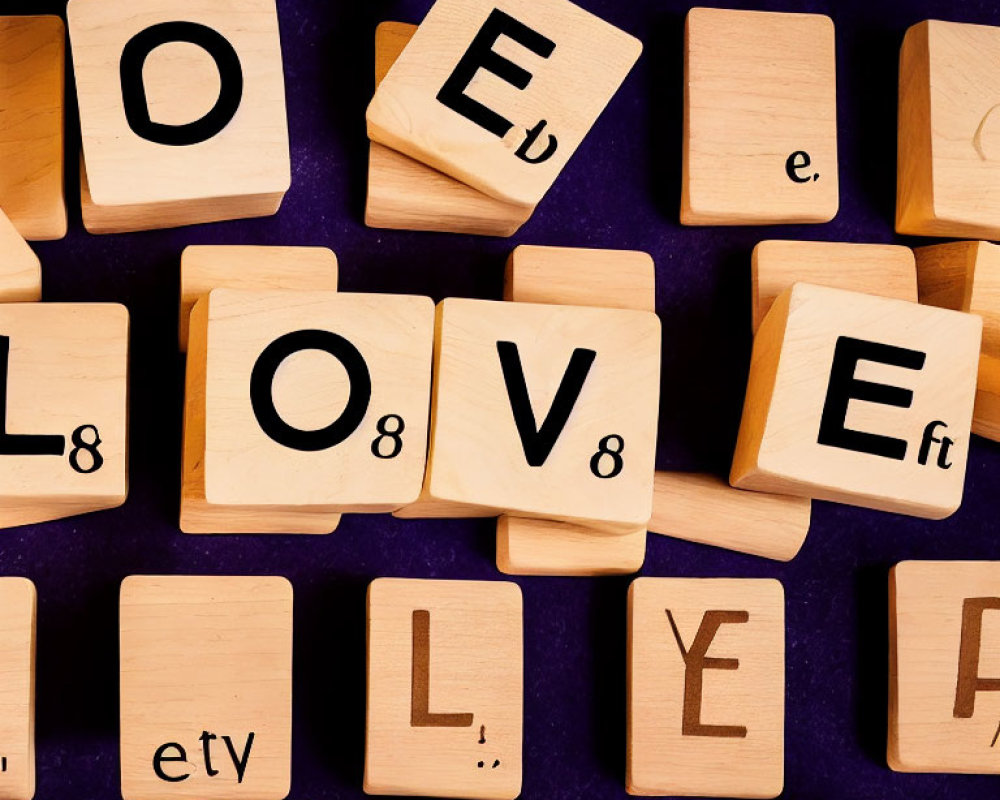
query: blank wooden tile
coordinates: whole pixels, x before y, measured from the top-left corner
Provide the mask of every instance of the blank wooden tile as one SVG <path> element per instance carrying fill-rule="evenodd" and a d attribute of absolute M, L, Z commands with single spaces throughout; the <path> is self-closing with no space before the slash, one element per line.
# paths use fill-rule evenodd
<path fill-rule="evenodd" d="M 0 16 L 0 183 L 0 205 L 24 238 L 31 240 L 50 240 L 65 237 L 67 229 L 67 214 L 64 193 L 64 142 L 65 26 L 58 16 Z"/>
<path fill-rule="evenodd" d="M 910 27 L 903 41 L 900 64 L 896 231 L 916 235 L 1000 239 L 1000 161 L 1000 114 L 993 98 L 1000 89 L 1000 79 L 995 68 L 1000 52 L 1000 27 L 929 20 Z"/>
<path fill-rule="evenodd" d="M 529 207 L 538 204 L 631 69 L 642 50 L 640 41 L 565 0 L 438 0 L 377 90 L 367 113 L 369 138 L 410 156 L 496 198 Z"/>
<path fill-rule="evenodd" d="M 997 756 L 1000 704 L 996 681 L 1000 667 L 1000 561 L 967 562 L 909 561 L 898 564 L 890 573 L 890 675 L 888 761 L 890 768 L 902 772 L 1000 773 Z"/>
<path fill-rule="evenodd" d="M 127 495 L 127 386 L 129 319 L 126 307 L 114 304 L 27 304 L 0 305 L 0 405 L 0 464 L 0 528 L 31 524 L 122 505 Z M 2 384 L 6 364 L 6 393 Z"/>
<path fill-rule="evenodd" d="M 21 236 L 4 212 L 0 208 L 0 302 L 33 302 L 41 299 L 41 266 L 38 257 Z"/>
<path fill-rule="evenodd" d="M 419 494 L 425 467 L 435 313 L 430 299 L 414 296 L 216 289 L 196 305 L 192 316 L 186 413 L 181 528 L 188 533 L 330 532 L 339 512 L 386 512 L 415 501 Z"/>
<path fill-rule="evenodd" d="M 7 800 L 31 800 L 35 791 L 35 748 L 34 743 L 36 591 L 33 583 L 25 578 L 0 577 L 0 672 L 5 677 L 0 687 L 0 755 L 3 759 L 3 768 L 0 772 L 0 796 Z"/>
<path fill-rule="evenodd" d="M 268 246 L 190 245 L 183 251 L 181 259 L 179 334 L 180 351 L 186 351 L 190 313 L 195 303 L 215 288 L 258 290 L 336 291 L 338 287 L 338 262 L 334 251 L 324 247 L 274 247 Z"/>
<path fill-rule="evenodd" d="M 809 531 L 811 516 L 811 500 L 804 498 L 733 489 L 723 478 L 707 474 L 657 471 L 655 475 L 653 514 L 648 526 L 650 532 L 752 554 L 781 561 L 790 561 L 798 554 Z"/>
<path fill-rule="evenodd" d="M 833 21 L 824 15 L 696 8 L 688 13 L 685 40 L 685 84 L 681 222 L 686 225 L 731 225 L 827 222 L 835 217 L 839 206 L 837 147 L 835 40 Z"/>
<path fill-rule="evenodd" d="M 634 795 L 702 796 L 736 798 L 775 798 L 782 792 L 784 771 L 785 628 L 783 587 L 778 581 L 754 579 L 717 579 L 641 578 L 633 582 L 629 595 L 627 791 Z"/>
<path fill-rule="evenodd" d="M 125 4 L 107 0 L 71 0 L 67 8 L 82 132 L 83 162 L 81 171 L 84 226 L 93 233 L 114 233 L 275 214 L 290 184 L 290 163 L 281 50 L 275 0 L 212 0 L 180 8 L 170 0 L 140 0 Z"/>
<path fill-rule="evenodd" d="M 370 147 L 367 199 L 365 221 L 368 226 L 378 228 L 448 232 L 506 237 L 512 236 L 530 217 L 535 208 L 505 202 L 485 194 L 453 178 L 399 152 L 373 141 Z M 416 31 L 418 26 L 385 21 L 376 28 L 376 86 L 380 83 Z"/>
<path fill-rule="evenodd" d="M 505 574 L 517 575 L 564 576 L 590 576 L 636 573 L 643 567 L 646 550 L 646 528 L 642 526 L 625 533 L 609 533 L 570 523 L 533 519 L 503 515 L 498 519 L 496 560 L 498 569 Z"/>
<path fill-rule="evenodd" d="M 982 323 L 977 316 L 897 300 L 800 283 L 779 296 L 755 338 L 744 412 L 730 479 L 739 488 L 804 496 L 936 519 L 951 515 L 961 503 L 975 389 Z"/>
<path fill-rule="evenodd" d="M 290 791 L 291 754 L 293 594 L 289 581 L 276 577 L 131 576 L 122 583 L 120 601 L 121 791 L 125 800 L 158 800 L 169 797 L 268 800 L 282 800 Z"/>
<path fill-rule="evenodd" d="M 891 245 L 832 242 L 768 240 L 760 242 L 754 249 L 752 259 L 752 297 L 753 331 L 757 330 L 776 298 L 796 282 L 803 282 L 916 302 L 918 297 L 916 267 L 913 251 L 909 247 Z"/>
<path fill-rule="evenodd" d="M 368 595 L 368 650 L 367 717 L 364 792 L 375 795 L 408 795 L 495 800 L 512 800 L 520 794 L 523 704 L 523 635 L 521 591 L 514 583 L 502 582 L 377 579 L 370 584 Z"/>

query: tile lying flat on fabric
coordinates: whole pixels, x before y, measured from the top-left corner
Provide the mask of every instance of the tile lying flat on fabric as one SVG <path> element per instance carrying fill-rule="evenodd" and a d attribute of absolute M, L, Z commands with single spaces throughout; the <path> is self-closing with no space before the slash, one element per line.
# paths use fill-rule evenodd
<path fill-rule="evenodd" d="M 500 800 L 512 800 L 521 793 L 523 702 L 523 619 L 521 591 L 515 584 L 502 582 L 380 579 L 369 585 L 367 623 L 367 715 L 364 792 L 376 795 L 409 795 Z"/>
<path fill-rule="evenodd" d="M 570 523 L 525 518 L 504 515 L 498 519 L 496 560 L 499 571 L 510 575 L 585 576 L 637 573 L 643 566 L 646 549 L 646 527 L 642 526 L 626 533 L 608 533 Z"/>
<path fill-rule="evenodd" d="M 92 233 L 115 233 L 276 214 L 290 183 L 291 174 L 281 49 L 275 0 L 216 0 L 180 5 L 170 0 L 138 0 L 125 4 L 111 0 L 71 0 L 67 8 L 82 132 L 81 191 L 84 224 Z"/>
<path fill-rule="evenodd" d="M 36 591 L 33 582 L 22 578 L 0 577 L 0 666 L 4 679 L 0 687 L 0 739 L 2 746 L 3 768 L 0 772 L 0 798 L 7 800 L 31 800 L 35 791 L 35 746 L 34 742 L 35 682 Z"/>
<path fill-rule="evenodd" d="M 833 21 L 824 15 L 696 8 L 688 13 L 685 40 L 685 83 L 681 223 L 688 225 L 731 225 L 828 222 L 835 217 L 839 206 L 837 146 L 835 38 Z"/>
<path fill-rule="evenodd" d="M 19 302 L 33 302 L 41 299 L 41 266 L 38 257 L 22 237 L 4 212 L 0 208 L 0 303 Z"/>

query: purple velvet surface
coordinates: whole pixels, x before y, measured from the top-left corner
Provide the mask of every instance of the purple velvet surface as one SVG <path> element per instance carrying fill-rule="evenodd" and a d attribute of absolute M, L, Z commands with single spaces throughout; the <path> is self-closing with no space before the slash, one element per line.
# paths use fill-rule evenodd
<path fill-rule="evenodd" d="M 749 262 L 752 246 L 764 237 L 893 242 L 897 52 L 907 26 L 929 17 L 1000 25 L 1000 5 L 992 2 L 858 0 L 762 2 L 746 7 L 827 12 L 837 24 L 842 211 L 830 225 L 800 227 L 683 229 L 678 225 L 683 19 L 689 4 L 668 0 L 583 0 L 582 5 L 643 39 L 645 55 L 527 226 L 513 241 L 369 230 L 362 223 L 367 161 L 364 110 L 372 92 L 373 28 L 384 19 L 419 22 L 430 0 L 279 0 L 292 142 L 293 186 L 276 218 L 121 236 L 93 237 L 82 230 L 78 206 L 76 109 L 69 92 L 67 159 L 71 229 L 65 241 L 41 244 L 46 300 L 124 302 L 132 312 L 131 492 L 122 509 L 0 534 L 0 574 L 28 576 L 39 586 L 37 750 L 39 800 L 113 800 L 118 797 L 117 591 L 122 578 L 133 573 L 280 574 L 292 580 L 296 590 L 293 791 L 294 800 L 361 797 L 364 731 L 365 589 L 374 576 L 495 579 L 493 522 L 398 521 L 388 516 L 347 517 L 336 534 L 323 537 L 188 537 L 177 530 L 183 369 L 176 347 L 178 264 L 182 247 L 194 243 L 327 245 L 340 255 L 343 290 L 500 298 L 504 258 L 516 243 L 643 249 L 656 259 L 665 354 L 658 460 L 662 468 L 726 471 L 737 429 L 749 357 Z M 650 535 L 644 575 L 776 577 L 787 593 L 787 798 L 996 798 L 1000 778 L 899 775 L 885 766 L 887 683 L 887 569 L 900 559 L 990 559 L 1000 554 L 995 538 L 999 446 L 976 438 L 972 443 L 965 505 L 953 518 L 937 523 L 818 503 L 802 554 L 788 566 Z M 625 610 L 629 579 L 524 579 L 526 699 L 524 798 L 624 798 Z M 64 1 L 0 2 L 1 13 L 62 13 Z"/>

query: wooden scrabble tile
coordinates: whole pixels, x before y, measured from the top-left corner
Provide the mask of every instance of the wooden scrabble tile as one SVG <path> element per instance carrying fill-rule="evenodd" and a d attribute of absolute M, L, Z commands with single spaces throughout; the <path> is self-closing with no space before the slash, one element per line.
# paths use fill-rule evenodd
<path fill-rule="evenodd" d="M 0 305 L 0 463 L 0 528 L 36 523 L 122 505 L 127 495 L 127 373 L 129 322 L 127 309 L 117 304 L 29 304 Z"/>
<path fill-rule="evenodd" d="M 888 765 L 899 772 L 1000 773 L 997 751 L 1000 727 L 1000 697 L 997 693 L 1000 658 L 1000 562 L 953 562 L 911 561 L 899 563 L 890 573 L 890 664 Z"/>
<path fill-rule="evenodd" d="M 0 171 L 0 205 L 24 238 L 31 240 L 50 240 L 65 237 L 67 230 L 67 214 L 64 193 L 64 140 L 65 26 L 58 16 L 1 16 L 0 21 Z"/>
<path fill-rule="evenodd" d="M 187 389 L 181 527 L 187 533 L 238 532 L 330 532 L 340 512 L 385 512 L 415 501 L 419 493 L 425 467 L 435 313 L 428 297 L 218 289 L 197 303 L 191 317 L 191 343 Z"/>
<path fill-rule="evenodd" d="M 634 795 L 706 796 L 736 798 L 775 798 L 782 792 L 784 774 L 785 629 L 783 588 L 778 581 L 755 579 L 714 579 L 640 578 L 633 582 L 629 595 L 627 791 Z"/>
<path fill-rule="evenodd" d="M 120 601 L 121 791 L 124 800 L 156 800 L 169 797 L 270 800 L 282 800 L 290 791 L 291 753 L 293 594 L 289 581 L 276 577 L 131 576 L 122 583 Z"/>
<path fill-rule="evenodd" d="M 277 247 L 265 246 L 191 245 L 182 252 L 181 263 L 179 328 L 179 345 L 182 352 L 186 351 L 190 314 L 195 302 L 217 288 L 257 290 L 336 291 L 338 287 L 338 262 L 334 251 L 324 247 Z"/>
<path fill-rule="evenodd" d="M 685 40 L 685 85 L 681 220 L 684 225 L 822 223 L 835 218 L 839 205 L 836 105 L 835 36 L 832 19 L 824 15 L 703 8 L 692 8 L 687 17 Z"/>
<path fill-rule="evenodd" d="M 796 282 L 803 282 L 916 302 L 918 297 L 916 266 L 913 251 L 905 246 L 832 242 L 768 240 L 760 242 L 754 249 L 752 257 L 752 303 L 753 329 L 755 333 L 777 297 Z"/>
<path fill-rule="evenodd" d="M 896 230 L 904 234 L 992 239 L 1000 238 L 1000 160 L 1000 124 L 993 96 L 1000 90 L 995 64 L 1000 55 L 1000 27 L 929 20 L 910 27 L 903 41 L 900 64 Z"/>
<path fill-rule="evenodd" d="M 33 302 L 41 299 L 41 266 L 38 257 L 21 236 L 4 212 L 0 208 L 0 303 L 21 302 Z"/>
<path fill-rule="evenodd" d="M 0 772 L 0 796 L 8 800 L 31 800 L 35 791 L 35 751 L 34 742 L 36 590 L 32 582 L 24 578 L 0 577 L 0 666 L 4 679 L 0 687 L 0 754 L 2 761 Z"/>
<path fill-rule="evenodd" d="M 982 322 L 977 316 L 800 282 L 778 297 L 755 338 L 744 411 L 730 479 L 739 488 L 811 497 L 935 519 L 951 515 L 961 503 L 975 389 Z"/>
<path fill-rule="evenodd" d="M 977 314 L 983 318 L 983 337 L 976 399 L 972 428 L 974 433 L 1000 442 L 1000 247 L 991 243 L 975 241 L 946 244 L 916 249 L 921 303 Z"/>
<path fill-rule="evenodd" d="M 609 533 L 570 523 L 547 520 L 532 519 L 503 515 L 498 518 L 496 559 L 498 569 L 505 574 L 551 576 L 586 576 L 636 573 L 643 567 L 646 549 L 646 527 L 638 527 L 625 533 Z"/>
<path fill-rule="evenodd" d="M 500 200 L 532 208 L 543 197 L 627 75 L 641 52 L 640 41 L 565 0 L 437 0 L 410 42 L 377 89 L 367 114 L 369 138 L 414 158 Z"/>
<path fill-rule="evenodd" d="M 512 800 L 520 794 L 522 769 L 523 667 L 522 593 L 514 583 L 500 582 L 377 579 L 370 584 L 368 593 L 367 716 L 364 792 L 375 795 L 412 795 L 499 800 Z"/>
<path fill-rule="evenodd" d="M 81 194 L 85 227 L 93 233 L 114 233 L 275 214 L 290 184 L 290 163 L 281 50 L 275 0 L 214 0 L 181 6 L 170 0 L 140 0 L 125 4 L 107 0 L 71 0 L 67 8 L 82 132 Z"/>
<path fill-rule="evenodd" d="M 416 160 L 376 142 L 372 142 L 370 148 L 367 199 L 365 221 L 369 227 L 379 228 L 447 232 L 506 237 L 514 235 L 533 213 L 534 207 L 509 203 L 487 195 Z M 385 21 L 376 28 L 376 86 L 380 83 L 416 31 L 417 26 Z"/>
<path fill-rule="evenodd" d="M 654 479 L 653 514 L 648 526 L 650 532 L 752 554 L 781 561 L 790 561 L 798 554 L 809 531 L 811 516 L 811 500 L 805 498 L 734 489 L 722 478 L 706 474 L 656 471 Z"/>
<path fill-rule="evenodd" d="M 425 495 L 432 500 L 478 506 L 519 516 L 560 520 L 625 532 L 644 525 L 650 517 L 659 395 L 660 325 L 655 313 L 633 311 L 458 299 L 447 299 L 438 308 L 431 446 Z"/>

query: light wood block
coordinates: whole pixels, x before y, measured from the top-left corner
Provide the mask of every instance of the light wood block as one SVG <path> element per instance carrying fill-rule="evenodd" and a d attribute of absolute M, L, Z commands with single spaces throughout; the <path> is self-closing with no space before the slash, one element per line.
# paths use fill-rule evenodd
<path fill-rule="evenodd" d="M 888 765 L 899 772 L 1000 773 L 997 752 L 1000 741 L 1000 697 L 997 693 L 1000 666 L 1000 562 L 912 561 L 899 563 L 890 573 L 890 664 Z"/>
<path fill-rule="evenodd" d="M 277 247 L 265 246 L 191 245 L 183 251 L 181 260 L 179 328 L 179 344 L 181 352 L 186 352 L 190 314 L 195 303 L 216 288 L 256 290 L 338 291 L 338 261 L 335 253 L 327 247 Z"/>
<path fill-rule="evenodd" d="M 648 526 L 649 532 L 788 562 L 798 554 L 809 531 L 811 516 L 811 500 L 804 498 L 734 489 L 725 480 L 714 475 L 657 471 L 654 478 L 653 514 Z"/>
<path fill-rule="evenodd" d="M 983 337 L 972 433 L 1000 442 L 1000 247 L 987 242 L 972 241 L 917 248 L 916 253 L 921 303 L 975 314 L 983 318 Z"/>
<path fill-rule="evenodd" d="M 36 591 L 33 583 L 25 578 L 0 577 L 0 670 L 4 677 L 0 692 L 0 753 L 3 767 L 0 771 L 0 796 L 6 800 L 31 800 L 35 791 L 35 761 L 34 728 L 35 709 Z"/>
<path fill-rule="evenodd" d="M 778 298 L 755 338 L 746 400 L 730 480 L 738 488 L 810 497 L 936 519 L 951 515 L 961 504 L 968 449 L 982 326 L 981 319 L 973 315 L 809 284 L 797 284 Z"/>
<path fill-rule="evenodd" d="M 802 282 L 916 302 L 918 298 L 916 265 L 913 250 L 903 246 L 830 242 L 769 240 L 760 242 L 754 249 L 752 257 L 752 307 L 753 329 L 755 333 L 777 297 L 797 282 Z"/>
<path fill-rule="evenodd" d="M 428 499 L 481 507 L 518 516 L 566 521 L 625 533 L 645 524 L 650 517 L 658 409 L 660 357 L 660 324 L 655 314 L 636 311 L 455 299 L 439 304 L 430 457 L 425 493 Z"/>
<path fill-rule="evenodd" d="M 367 112 L 369 138 L 449 175 L 497 199 L 529 207 L 537 206 L 640 56 L 641 42 L 565 0 L 437 0 L 410 42 L 378 88 Z"/>
<path fill-rule="evenodd" d="M 736 225 L 828 222 L 836 216 L 839 206 L 837 143 L 835 38 L 833 21 L 824 15 L 696 8 L 688 13 L 685 37 L 685 80 L 681 223 L 687 225 Z"/>
<path fill-rule="evenodd" d="M 141 0 L 126 4 L 105 0 L 71 0 L 67 8 L 82 132 L 81 192 L 84 224 L 92 233 L 117 233 L 275 214 L 290 185 L 291 175 L 281 51 L 275 0 L 211 0 L 182 8 L 169 0 Z"/>
<path fill-rule="evenodd" d="M 521 591 L 514 583 L 502 582 L 377 579 L 368 586 L 367 715 L 364 792 L 374 795 L 407 795 L 494 800 L 512 800 L 521 793 L 523 697 L 523 632 Z"/>
<path fill-rule="evenodd" d="M 62 239 L 67 233 L 67 213 L 64 192 L 64 154 L 65 26 L 58 16 L 0 16 L 0 205 L 23 237 L 30 240 Z"/>
<path fill-rule="evenodd" d="M 41 266 L 38 257 L 21 236 L 4 212 L 0 208 L 0 303 L 23 302 L 33 302 L 41 299 Z"/>
<path fill-rule="evenodd" d="M 127 495 L 127 442 L 128 424 L 127 387 L 129 319 L 126 307 L 114 304 L 29 304 L 0 305 L 0 403 L 6 403 L 0 412 L 0 528 L 37 523 L 122 505 Z M 2 384 L 6 364 L 6 392 Z"/>
<path fill-rule="evenodd" d="M 372 142 L 370 148 L 367 199 L 365 221 L 369 227 L 394 229 L 459 233 L 490 236 L 508 237 L 514 235 L 533 213 L 534 208 L 505 202 L 489 196 L 414 159 L 376 142 Z M 380 83 L 416 31 L 417 26 L 394 22 L 383 22 L 376 28 L 376 86 Z"/>
<path fill-rule="evenodd" d="M 784 592 L 779 581 L 755 579 L 714 579 L 638 578 L 629 591 L 627 792 L 634 795 L 702 796 L 736 798 L 775 798 L 781 793 L 784 780 L 785 633 Z"/>
<path fill-rule="evenodd" d="M 993 239 L 1000 238 L 1000 114 L 993 98 L 1000 89 L 995 60 L 1000 57 L 1000 27 L 929 20 L 910 27 L 903 41 L 900 64 L 896 231 L 914 235 Z"/>
<path fill-rule="evenodd" d="M 164 798 L 197 798 L 281 800 L 290 792 L 291 753 L 293 592 L 289 581 L 276 577 L 131 576 L 122 583 L 120 601 L 121 776 L 123 800 L 160 800 Z"/>
<path fill-rule="evenodd" d="M 406 296 L 216 289 L 192 311 L 186 409 L 181 528 L 187 533 L 330 532 L 341 512 L 371 513 L 390 511 L 418 499 L 425 467 L 434 329 L 434 306 L 428 298 Z"/>
<path fill-rule="evenodd" d="M 498 518 L 496 559 L 498 569 L 505 574 L 547 576 L 592 576 L 636 573 L 643 567 L 646 549 L 646 528 L 639 527 L 626 533 L 608 533 L 570 523 L 505 516 Z"/>

